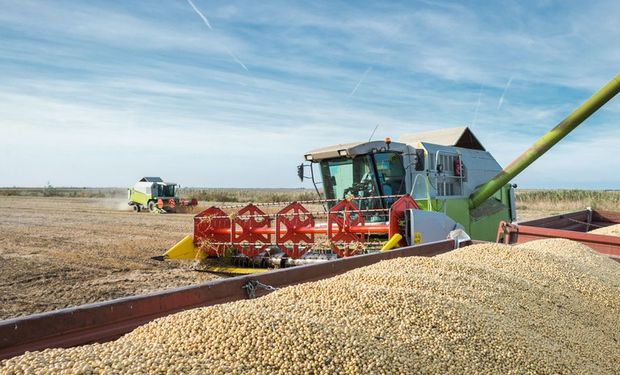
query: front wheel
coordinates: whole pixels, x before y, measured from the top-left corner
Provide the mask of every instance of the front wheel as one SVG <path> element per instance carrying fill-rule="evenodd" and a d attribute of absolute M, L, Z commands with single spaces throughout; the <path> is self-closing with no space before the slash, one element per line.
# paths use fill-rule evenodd
<path fill-rule="evenodd" d="M 148 208 L 150 212 L 156 212 L 157 208 L 157 207 L 154 201 L 149 201 L 148 204 Z"/>

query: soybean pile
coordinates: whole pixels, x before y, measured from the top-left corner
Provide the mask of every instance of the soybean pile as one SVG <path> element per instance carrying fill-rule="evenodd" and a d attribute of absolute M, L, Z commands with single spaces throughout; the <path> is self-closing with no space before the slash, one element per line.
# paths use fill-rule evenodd
<path fill-rule="evenodd" d="M 590 233 L 597 234 L 605 235 L 620 236 L 620 224 L 617 224 L 609 226 L 600 228 L 590 231 Z"/>
<path fill-rule="evenodd" d="M 620 351 L 620 265 L 580 244 L 561 239 L 532 242 L 520 245 L 481 244 L 470 246 L 432 258 L 409 257 L 384 261 L 331 278 L 281 289 L 261 298 L 190 310 L 156 320 L 141 327 L 113 342 L 66 349 L 52 349 L 27 354 L 1 362 L 0 372 L 4 374 L 40 373 L 170 374 L 174 373 L 215 374 L 370 374 L 448 373 L 455 374 L 491 373 L 538 373 L 609 374 L 620 373 L 617 363 Z"/>

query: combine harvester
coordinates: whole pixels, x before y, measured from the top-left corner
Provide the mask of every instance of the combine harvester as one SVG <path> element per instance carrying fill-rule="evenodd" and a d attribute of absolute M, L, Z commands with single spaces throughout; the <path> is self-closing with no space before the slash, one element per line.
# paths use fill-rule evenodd
<path fill-rule="evenodd" d="M 309 167 L 316 188 L 313 165 L 318 163 L 326 199 L 314 201 L 288 203 L 274 215 L 267 214 L 258 206 L 249 204 L 229 214 L 219 207 L 211 207 L 194 216 L 194 236 L 187 236 L 158 259 L 207 259 L 224 260 L 233 267 L 210 266 L 207 270 L 229 273 L 249 273 L 340 258 L 392 248 L 427 243 L 447 239 L 494 241 L 504 238 L 509 244 L 520 240 L 518 236 L 501 235 L 516 230 L 507 224 L 516 221 L 514 186 L 509 182 L 568 134 L 618 92 L 620 78 L 616 77 L 558 125 L 542 137 L 509 165 L 504 170 L 468 128 L 456 128 L 403 136 L 398 143 L 390 140 L 342 144 L 310 151 L 304 157 L 311 164 L 298 166 L 299 175 L 303 180 L 305 167 Z M 312 211 L 303 205 L 307 203 L 324 206 L 324 211 Z M 616 238 L 603 236 L 613 247 L 620 245 Z M 601 225 L 614 224 L 613 218 Z"/>
<path fill-rule="evenodd" d="M 519 242 L 542 237 L 568 237 L 585 243 L 615 259 L 620 261 L 620 237 L 581 233 L 573 231 L 620 222 L 620 214 L 591 213 L 575 213 L 520 225 L 510 224 L 515 218 L 513 188 L 510 181 L 620 91 L 620 76 L 617 76 L 503 170 L 468 129 L 455 130 L 404 137 L 401 142 L 371 142 L 340 145 L 306 153 L 306 160 L 319 164 L 327 199 L 313 202 L 292 202 L 271 216 L 252 203 L 229 215 L 221 208 L 212 207 L 194 216 L 194 236 L 188 236 L 159 259 L 184 259 L 207 258 L 232 261 L 246 267 L 241 270 L 231 269 L 230 264 L 223 272 L 245 272 L 277 267 L 278 270 L 217 280 L 198 285 L 70 308 L 0 322 L 0 360 L 30 351 L 112 340 L 153 319 L 183 310 L 260 296 L 282 287 L 330 277 L 387 259 L 412 256 L 434 256 L 471 244 L 473 240 Z M 324 204 L 325 210 L 312 212 L 306 205 Z"/>
<path fill-rule="evenodd" d="M 176 212 L 194 208 L 198 203 L 196 199 L 185 199 L 179 198 L 179 185 L 171 182 L 165 182 L 159 177 L 142 177 L 132 188 L 128 188 L 128 203 L 136 213 L 143 210 L 147 210 L 154 213 L 159 213 Z"/>

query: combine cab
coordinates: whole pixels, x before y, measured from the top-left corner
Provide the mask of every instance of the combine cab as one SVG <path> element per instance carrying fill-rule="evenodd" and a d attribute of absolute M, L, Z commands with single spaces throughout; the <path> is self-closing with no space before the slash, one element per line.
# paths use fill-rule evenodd
<path fill-rule="evenodd" d="M 462 226 L 473 238 L 481 240 L 495 239 L 498 221 L 515 219 L 513 187 L 509 184 L 502 186 L 491 198 L 475 209 L 471 207 L 469 197 L 477 188 L 491 179 L 502 170 L 501 166 L 483 146 L 468 127 L 404 135 L 397 143 L 388 138 L 384 141 L 362 142 L 336 145 L 311 151 L 305 154 L 306 160 L 319 166 L 324 191 L 327 199 L 333 202 L 351 196 L 368 198 L 360 203 L 362 209 L 366 209 L 366 221 L 381 222 L 389 219 L 381 212 L 386 212 L 399 197 L 409 193 L 421 210 L 407 212 L 407 217 L 412 224 L 417 216 L 424 215 L 425 220 L 429 219 L 428 211 L 438 215 L 447 216 Z M 420 242 L 429 242 L 428 234 L 416 230 Z"/>
<path fill-rule="evenodd" d="M 146 209 L 151 212 L 157 213 L 176 212 L 182 209 L 192 208 L 197 205 L 196 199 L 187 200 L 179 198 L 178 194 L 179 186 L 177 183 L 165 182 L 159 177 L 143 177 L 133 187 L 128 189 L 128 204 L 133 207 L 134 212 L 139 212 Z"/>

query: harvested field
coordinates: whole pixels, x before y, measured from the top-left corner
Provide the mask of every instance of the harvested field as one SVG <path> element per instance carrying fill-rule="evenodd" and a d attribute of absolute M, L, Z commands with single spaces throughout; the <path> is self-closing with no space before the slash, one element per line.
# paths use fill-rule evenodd
<path fill-rule="evenodd" d="M 525 373 L 618 374 L 617 360 L 620 356 L 620 265 L 580 244 L 562 239 L 531 242 L 513 247 L 496 244 L 474 245 L 433 258 L 400 258 L 357 269 L 332 278 L 285 288 L 261 298 L 190 310 L 159 319 L 141 327 L 114 342 L 30 353 L 1 362 L 0 374 L 38 373 L 209 373 L 234 374 L 251 373 L 348 374 L 439 373 L 468 374 L 486 373 L 519 374 Z"/>
<path fill-rule="evenodd" d="M 150 257 L 160 255 L 184 236 L 192 232 L 192 214 L 157 215 L 146 213 L 137 214 L 127 210 L 125 199 L 38 197 L 0 196 L 0 320 L 8 318 L 163 289 L 198 283 L 216 277 L 209 274 L 194 272 L 188 269 L 188 264 L 152 261 Z"/>

